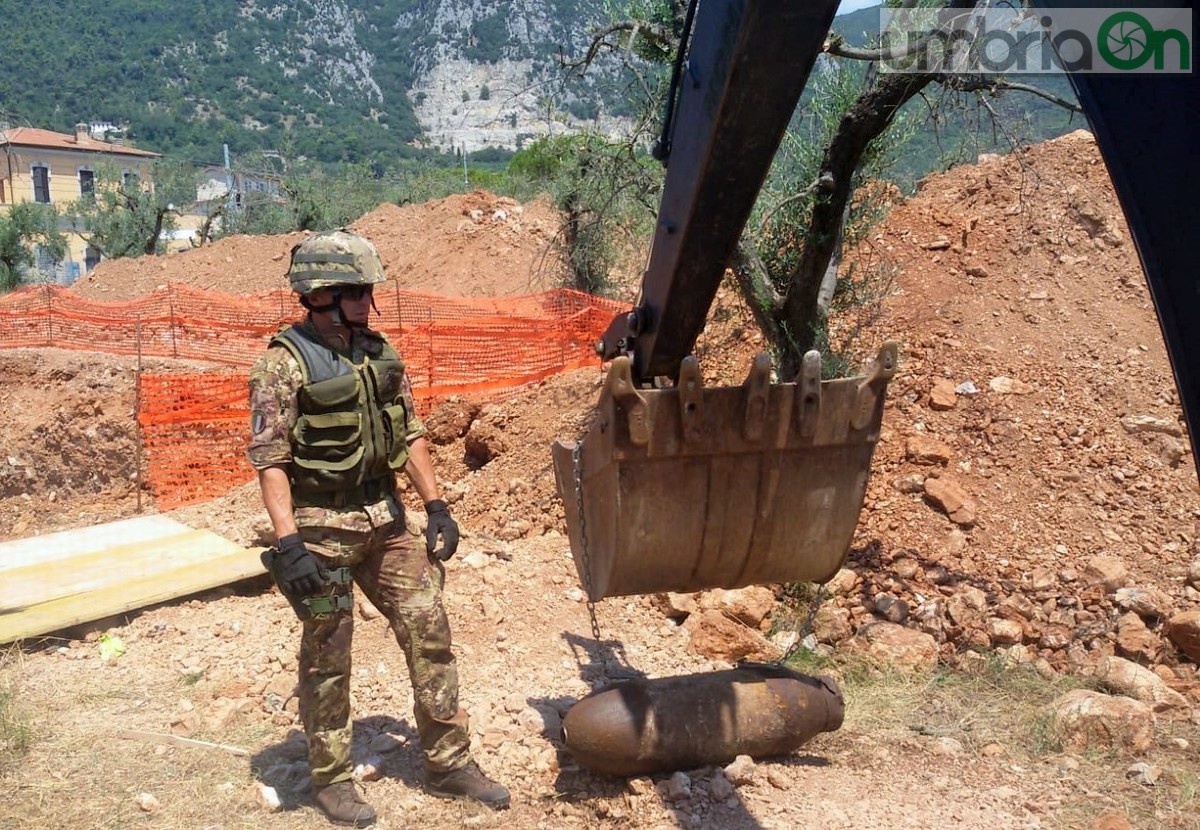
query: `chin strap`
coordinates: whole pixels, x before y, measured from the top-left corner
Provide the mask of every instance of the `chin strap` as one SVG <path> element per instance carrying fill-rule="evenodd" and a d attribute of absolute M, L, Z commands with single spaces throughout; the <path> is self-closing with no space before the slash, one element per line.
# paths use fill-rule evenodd
<path fill-rule="evenodd" d="M 335 293 L 332 303 L 321 305 L 315 305 L 307 295 L 301 295 L 299 299 L 301 305 L 309 311 L 319 313 L 339 310 L 340 302 L 340 293 Z"/>

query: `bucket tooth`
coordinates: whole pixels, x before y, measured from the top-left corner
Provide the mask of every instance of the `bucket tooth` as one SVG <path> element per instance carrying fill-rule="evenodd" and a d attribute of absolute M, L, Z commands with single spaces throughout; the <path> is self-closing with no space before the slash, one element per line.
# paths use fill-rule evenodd
<path fill-rule="evenodd" d="M 606 391 L 626 415 L 630 440 L 635 444 L 643 446 L 649 443 L 650 435 L 646 400 L 638 391 L 632 379 L 631 360 L 626 356 L 620 356 L 613 360 L 606 378 Z"/>
<path fill-rule="evenodd" d="M 698 360 L 693 356 L 688 356 L 681 363 L 678 387 L 679 397 L 681 426 L 684 442 L 692 444 L 700 443 L 703 437 L 703 385 Z"/>
<path fill-rule="evenodd" d="M 857 401 L 851 425 L 856 430 L 863 430 L 871 423 L 875 409 L 883 397 L 887 385 L 895 373 L 898 360 L 898 347 L 896 343 L 889 341 L 882 346 L 875 359 L 871 361 L 859 383 Z"/>
<path fill-rule="evenodd" d="M 743 435 L 747 441 L 759 441 L 762 436 L 766 415 L 770 385 L 771 360 L 765 353 L 759 353 L 754 357 L 751 368 L 743 385 L 746 397 L 745 414 L 743 426 Z"/>
<path fill-rule="evenodd" d="M 802 438 L 811 439 L 815 436 L 821 408 L 821 357 L 819 351 L 811 350 L 803 356 L 799 377 L 796 383 L 796 392 L 798 403 L 796 410 L 799 421 L 798 431 Z"/>

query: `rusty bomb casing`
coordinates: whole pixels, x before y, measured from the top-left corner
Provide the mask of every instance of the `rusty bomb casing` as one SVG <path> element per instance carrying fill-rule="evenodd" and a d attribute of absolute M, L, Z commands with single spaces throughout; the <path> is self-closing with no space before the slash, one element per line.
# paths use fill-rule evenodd
<path fill-rule="evenodd" d="M 844 717 L 844 699 L 832 677 L 808 677 L 780 666 L 751 664 L 720 672 L 620 682 L 595 691 L 571 707 L 563 721 L 564 745 L 580 765 L 596 772 L 618 776 L 633 776 L 727 763 L 740 754 L 760 758 L 787 754 L 819 733 L 839 729 Z"/>

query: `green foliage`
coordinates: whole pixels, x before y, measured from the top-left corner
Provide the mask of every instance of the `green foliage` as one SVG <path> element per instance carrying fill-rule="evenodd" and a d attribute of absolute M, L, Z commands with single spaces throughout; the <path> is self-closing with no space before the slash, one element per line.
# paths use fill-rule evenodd
<path fill-rule="evenodd" d="M 80 199 L 70 205 L 64 212 L 77 230 L 108 259 L 163 253 L 164 247 L 161 236 L 177 228 L 176 209 L 195 199 L 196 173 L 190 165 L 162 160 L 155 163 L 150 178 L 152 184 L 139 181 L 136 177 L 126 180 L 120 170 L 109 164 L 101 165 L 96 171 L 94 198 Z"/>
<path fill-rule="evenodd" d="M 479 100 L 484 101 L 490 100 L 491 94 L 489 86 L 486 83 L 481 86 L 479 94 Z"/>
<path fill-rule="evenodd" d="M 759 254 L 765 272 L 753 298 L 769 316 L 773 310 L 774 297 L 787 295 L 804 251 L 814 207 L 827 196 L 818 180 L 825 151 L 834 137 L 843 116 L 854 105 L 864 88 L 866 69 L 861 63 L 845 62 L 814 75 L 779 149 L 745 233 Z M 891 268 L 879 262 L 876 268 L 842 276 L 838 281 L 828 308 L 816 310 L 820 317 L 816 347 L 822 352 L 825 377 L 842 376 L 856 369 L 854 357 L 859 331 L 890 289 Z M 866 195 L 852 201 L 842 229 L 842 247 L 854 247 L 883 216 L 877 197 L 877 183 L 885 180 L 914 132 L 915 118 L 902 114 L 893 119 L 889 129 L 870 143 L 854 176 L 852 189 Z M 802 349 L 786 329 L 780 329 L 773 345 L 777 353 Z M 839 337 L 830 333 L 827 318 L 846 315 L 856 318 L 859 325 L 843 326 Z"/>
<path fill-rule="evenodd" d="M 675 58 L 675 43 L 681 33 L 683 20 L 676 17 L 675 7 L 671 0 L 606 0 L 603 7 L 610 21 L 627 20 L 643 21 L 650 25 L 645 29 L 640 29 L 625 38 L 622 45 L 642 60 L 650 64 L 670 64 Z M 672 34 L 674 39 L 666 42 L 648 35 L 655 28 L 660 28 Z"/>
<path fill-rule="evenodd" d="M 68 248 L 67 238 L 58 230 L 58 212 L 52 205 L 24 202 L 12 206 L 8 211 L 0 212 L 0 291 L 9 291 L 19 285 L 25 272 L 36 264 L 35 246 L 42 248 L 53 262 L 61 262 L 66 255 Z"/>
<path fill-rule="evenodd" d="M 603 296 L 613 292 L 610 275 L 621 249 L 639 233 L 647 233 L 655 210 L 662 174 L 657 164 L 636 152 L 631 145 L 613 143 L 595 133 L 543 138 L 515 154 L 509 166 L 509 175 L 521 177 L 551 193 L 564 215 L 564 223 L 559 240 L 572 270 L 572 288 Z"/>
<path fill-rule="evenodd" d="M 347 226 L 380 204 L 391 200 L 392 194 L 386 181 L 376 175 L 370 166 L 360 164 L 328 169 L 301 165 L 284 177 L 282 189 L 286 197 L 286 208 L 274 202 L 244 211 L 242 218 L 234 217 L 227 223 L 228 233 L 276 233 L 294 230 L 322 231 Z"/>
<path fill-rule="evenodd" d="M 396 16 L 411 4 L 405 0 L 368 4 L 358 10 L 350 33 L 372 61 L 370 72 L 378 91 L 341 78 L 329 67 L 359 56 L 338 45 L 313 42 L 314 64 L 299 64 L 295 42 L 320 10 L 297 2 L 283 16 L 249 12 L 239 0 L 212 0 L 199 14 L 164 14 L 155 0 L 111 0 L 100 15 L 92 5 L 51 0 L 36 5 L 0 0 L 9 43 L 0 53 L 0 100 L 18 123 L 69 132 L 78 120 L 105 120 L 128 125 L 128 137 L 151 149 L 198 162 L 220 160 L 224 143 L 236 154 L 259 149 L 277 149 L 289 135 L 303 142 L 314 132 L 334 138 L 318 144 L 321 159 L 330 162 L 392 157 L 421 133 L 406 92 L 414 80 L 411 28 L 395 26 Z M 339 139 L 356 132 L 359 140 L 348 145 Z M 262 130 L 243 126 L 252 119 L 262 123 Z M 381 120 L 371 118 L 370 109 L 387 113 Z"/>
<path fill-rule="evenodd" d="M 468 43 L 463 51 L 468 60 L 490 63 L 494 63 L 505 57 L 505 50 L 509 43 L 509 36 L 506 16 L 498 11 L 492 15 L 478 19 L 470 27 Z"/>
<path fill-rule="evenodd" d="M 821 187 L 815 186 L 826 147 L 831 141 L 843 115 L 856 101 L 863 88 L 864 67 L 851 64 L 815 75 L 803 102 L 785 136 L 749 225 L 775 290 L 781 292 L 787 290 L 789 277 L 799 260 L 814 204 L 823 197 Z M 854 180 L 854 188 L 885 177 L 911 133 L 911 119 L 898 117 L 886 133 L 870 144 Z M 845 240 L 849 245 L 861 238 L 870 225 L 880 217 L 870 201 L 853 204 L 845 232 Z"/>

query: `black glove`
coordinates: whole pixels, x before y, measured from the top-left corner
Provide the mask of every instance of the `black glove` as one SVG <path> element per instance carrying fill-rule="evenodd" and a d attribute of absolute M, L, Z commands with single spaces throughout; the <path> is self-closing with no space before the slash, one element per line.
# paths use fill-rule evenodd
<path fill-rule="evenodd" d="M 431 501 L 425 504 L 425 508 L 428 515 L 428 521 L 426 532 L 427 553 L 434 556 L 441 561 L 445 561 L 453 557 L 457 549 L 459 540 L 459 529 L 457 524 L 451 516 L 446 502 L 440 499 Z M 439 533 L 442 537 L 443 547 L 435 552 L 435 548 Z"/>
<path fill-rule="evenodd" d="M 321 592 L 323 585 L 319 560 L 306 547 L 299 533 L 294 533 L 278 539 L 276 561 L 278 567 L 276 577 L 281 589 L 288 594 L 299 597 L 313 596 Z"/>

